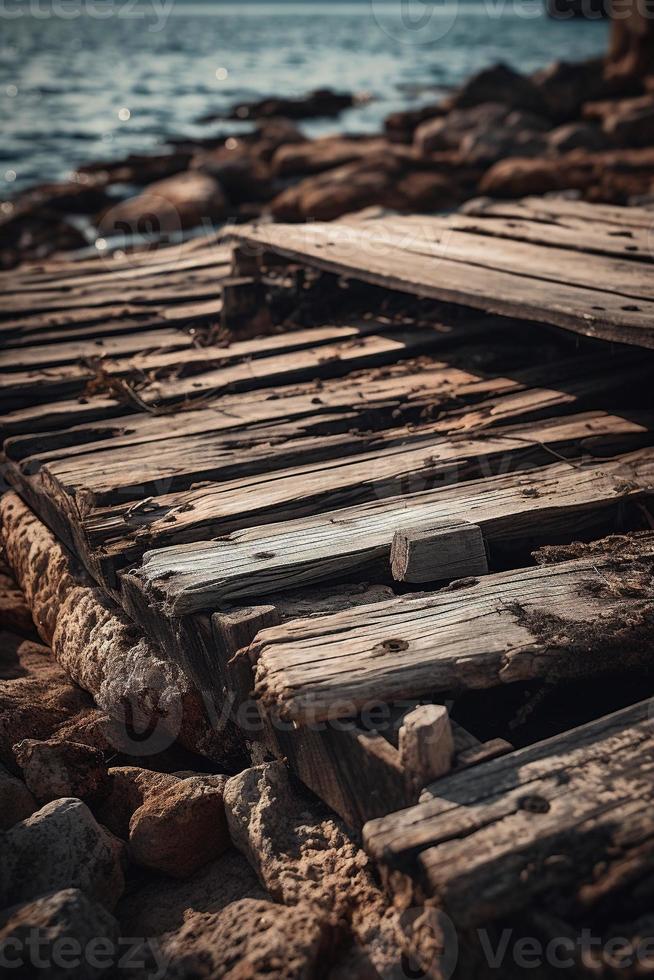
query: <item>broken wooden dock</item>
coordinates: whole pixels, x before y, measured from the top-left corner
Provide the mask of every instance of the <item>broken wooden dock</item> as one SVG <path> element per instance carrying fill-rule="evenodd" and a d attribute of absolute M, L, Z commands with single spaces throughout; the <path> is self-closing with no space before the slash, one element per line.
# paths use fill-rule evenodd
<path fill-rule="evenodd" d="M 32 265 L 0 277 L 5 297 L 0 329 L 0 390 L 5 479 L 78 559 L 106 595 L 189 676 L 215 718 L 229 718 L 254 759 L 275 755 L 355 828 L 367 824 L 364 839 L 392 889 L 409 879 L 422 900 L 438 900 L 464 926 L 504 916 L 558 888 L 570 889 L 571 916 L 589 896 L 632 885 L 650 870 L 654 827 L 645 780 L 652 749 L 647 704 L 632 705 L 649 693 L 654 617 L 651 493 L 654 483 L 652 379 L 654 332 L 650 211 L 529 199 L 517 203 L 481 202 L 450 218 L 362 216 L 328 225 L 233 227 L 228 242 L 200 240 L 149 255 Z M 549 722 L 540 708 L 582 685 L 588 702 L 582 709 L 577 697 Z M 552 873 L 523 875 L 525 867 L 544 867 L 550 852 L 563 857 Z"/>

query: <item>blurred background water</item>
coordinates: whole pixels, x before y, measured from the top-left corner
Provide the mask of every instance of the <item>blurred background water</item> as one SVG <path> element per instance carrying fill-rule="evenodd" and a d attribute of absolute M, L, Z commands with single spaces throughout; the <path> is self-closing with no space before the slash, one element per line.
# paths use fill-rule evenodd
<path fill-rule="evenodd" d="M 557 59 L 579 60 L 605 50 L 608 30 L 606 22 L 554 21 L 546 17 L 539 0 L 467 0 L 436 2 L 424 24 L 420 7 L 406 20 L 399 3 L 368 0 L 358 2 L 232 3 L 159 0 L 0 0 L 0 103 L 3 118 L 0 151 L 0 197 L 37 181 L 65 178 L 79 163 L 151 150 L 168 136 L 205 136 L 236 129 L 234 123 L 196 124 L 200 114 L 229 107 L 236 101 L 270 95 L 298 95 L 320 86 L 372 94 L 373 100 L 334 119 L 310 121 L 302 127 L 309 133 L 373 131 L 392 110 L 434 100 L 442 90 L 454 85 L 479 68 L 501 60 L 528 72 Z"/>

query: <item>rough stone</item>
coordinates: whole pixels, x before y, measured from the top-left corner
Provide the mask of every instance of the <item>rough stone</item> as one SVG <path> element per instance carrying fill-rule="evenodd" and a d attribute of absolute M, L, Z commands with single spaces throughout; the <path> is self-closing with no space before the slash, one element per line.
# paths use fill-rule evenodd
<path fill-rule="evenodd" d="M 240 151 L 223 146 L 219 148 L 198 153 L 191 162 L 191 169 L 208 174 L 219 182 L 232 205 L 252 201 L 265 202 L 272 196 L 273 190 L 269 165 L 252 154 L 247 147 Z"/>
<path fill-rule="evenodd" d="M 224 777 L 196 776 L 181 780 L 161 793 L 151 797 L 137 809 L 130 820 L 129 837 L 129 854 L 136 863 L 155 871 L 182 878 L 190 876 L 201 867 L 224 852 L 230 845 L 223 801 Z"/>
<path fill-rule="evenodd" d="M 110 767 L 111 786 L 109 794 L 95 809 L 97 819 L 113 833 L 124 840 L 128 841 L 130 820 L 137 809 L 147 801 L 161 794 L 178 783 L 179 779 L 172 774 L 133 766 Z"/>
<path fill-rule="evenodd" d="M 206 222 L 221 221 L 228 215 L 228 205 L 224 192 L 217 180 L 207 174 L 196 171 L 186 171 L 148 185 L 141 194 L 118 203 L 101 214 L 97 222 L 100 233 L 107 236 L 125 233 L 125 225 L 133 233 L 170 233 L 199 226 Z"/>
<path fill-rule="evenodd" d="M 1 835 L 0 844 L 4 856 L 0 866 L 0 907 L 29 901 L 48 892 L 70 887 L 80 889 L 90 898 L 112 909 L 123 890 L 124 882 L 121 864 L 123 845 L 112 835 L 97 823 L 87 806 L 78 799 L 65 798 L 47 804 L 39 810 Z"/>
<path fill-rule="evenodd" d="M 386 147 L 386 140 L 379 137 L 359 138 L 340 136 L 328 136 L 294 145 L 290 144 L 281 146 L 273 156 L 272 164 L 275 174 L 281 177 L 289 177 L 319 173 L 368 156 L 372 153 L 383 152 Z"/>
<path fill-rule="evenodd" d="M 80 166 L 77 171 L 77 179 L 91 181 L 97 185 L 105 185 L 117 183 L 132 184 L 139 186 L 176 175 L 186 169 L 192 155 L 192 150 L 176 149 L 159 154 L 131 154 L 122 159 L 109 161 L 97 161 Z"/>
<path fill-rule="evenodd" d="M 189 921 L 164 948 L 168 960 L 167 973 L 168 980 L 194 980 L 198 977 L 219 977 L 227 980 L 308 980 L 323 973 L 333 951 L 335 929 L 317 909 L 284 908 L 262 900 L 244 899 L 231 904 L 223 911 L 204 917 L 200 923 Z"/>
<path fill-rule="evenodd" d="M 214 729 L 206 713 L 202 697 L 179 666 L 162 656 L 154 644 L 139 634 L 133 623 L 96 588 L 90 585 L 55 538 L 14 493 L 6 493 L 0 501 L 3 537 L 7 558 L 25 595 L 42 638 L 51 645 L 56 660 L 79 686 L 92 694 L 98 706 L 120 726 L 120 748 L 139 756 L 157 753 L 169 747 L 176 739 L 187 748 L 222 762 L 228 756 L 232 765 L 241 750 L 233 728 Z M 46 738 L 50 735 L 40 730 L 15 736 L 11 744 L 22 737 Z M 147 733 L 147 737 L 135 736 L 130 745 L 131 730 Z M 0 747 L 3 741 L 0 723 Z"/>
<path fill-rule="evenodd" d="M 542 155 L 547 147 L 545 137 L 540 133 L 527 130 L 517 132 L 504 126 L 500 126 L 493 130 L 487 131 L 473 131 L 465 135 L 461 141 L 460 150 L 462 158 L 466 163 L 476 165 L 489 164 L 507 157 L 517 157 L 530 158 Z"/>
<path fill-rule="evenodd" d="M 584 189 L 590 186 L 593 181 L 593 163 L 583 160 L 571 161 L 571 166 L 564 166 L 560 160 L 552 160 L 521 158 L 507 158 L 495 163 L 485 174 L 479 184 L 479 193 L 494 197 L 518 197 L 567 189 Z"/>
<path fill-rule="evenodd" d="M 234 845 L 245 854 L 272 897 L 286 905 L 320 908 L 327 913 L 331 923 L 347 923 L 363 960 L 384 976 L 397 966 L 399 937 L 396 918 L 374 881 L 368 858 L 353 841 L 341 823 L 319 808 L 291 784 L 288 772 L 282 763 L 268 763 L 248 770 L 228 780 L 225 789 L 225 805 L 230 832 Z"/>
<path fill-rule="evenodd" d="M 539 87 L 529 78 L 503 64 L 498 64 L 482 70 L 467 80 L 454 96 L 452 102 L 454 108 L 464 108 L 490 102 L 498 102 L 515 109 L 522 109 L 542 115 L 548 115 L 547 103 Z"/>
<path fill-rule="evenodd" d="M 384 121 L 384 130 L 387 137 L 392 143 L 410 143 L 417 128 L 422 122 L 446 115 L 452 107 L 448 98 L 416 109 L 401 110 L 393 113 L 386 117 Z"/>
<path fill-rule="evenodd" d="M 604 63 L 602 58 L 596 58 L 585 61 L 577 62 L 557 61 L 534 73 L 532 80 L 544 98 L 549 115 L 554 119 L 560 121 L 568 121 L 577 117 L 583 105 L 590 100 L 600 99 L 616 91 L 616 86 L 608 82 L 604 75 Z"/>
<path fill-rule="evenodd" d="M 70 566 L 70 559 L 51 534 L 14 492 L 4 494 L 0 501 L 0 514 L 5 555 L 15 578 L 24 595 L 40 637 L 48 646 L 52 641 L 59 607 L 65 596 L 75 583 Z"/>
<path fill-rule="evenodd" d="M 7 629 L 29 637 L 35 635 L 35 626 L 32 619 L 31 613 L 24 596 L 11 576 L 6 565 L 0 559 L 0 623 L 3 629 Z"/>
<path fill-rule="evenodd" d="M 503 124 L 509 114 L 509 108 L 500 102 L 485 101 L 471 107 L 454 110 L 446 115 L 429 120 L 418 126 L 414 136 L 414 144 L 421 154 L 425 155 L 435 152 L 449 149 L 458 148 L 464 135 L 472 131 L 490 131 Z"/>
<path fill-rule="evenodd" d="M 0 634 L 5 654 L 2 673 L 7 679 L 0 680 L 0 759 L 12 769 L 18 769 L 13 745 L 24 739 L 48 739 L 65 726 L 72 730 L 82 721 L 97 714 L 88 694 L 72 683 L 46 648 L 8 633 Z"/>
<path fill-rule="evenodd" d="M 38 809 L 38 805 L 33 795 L 23 781 L 11 774 L 5 767 L 0 765 L 0 830 L 7 830 L 19 822 L 25 819 Z"/>
<path fill-rule="evenodd" d="M 611 145 L 611 141 L 599 126 L 588 123 L 574 122 L 561 125 L 550 132 L 547 139 L 549 149 L 558 154 L 564 154 L 576 150 L 583 150 L 589 152 L 593 152 L 605 150 Z"/>
<path fill-rule="evenodd" d="M 603 125 L 604 133 L 616 144 L 623 147 L 648 147 L 654 143 L 654 99 L 650 99 L 649 104 L 644 104 L 627 109 L 619 109 L 605 118 Z"/>
<path fill-rule="evenodd" d="M 350 93 L 340 93 L 328 88 L 320 88 L 298 98 L 289 98 L 273 97 L 251 102 L 236 104 L 225 117 L 215 113 L 201 117 L 201 122 L 208 122 L 223 118 L 236 120 L 277 118 L 302 119 L 317 117 L 335 117 L 348 108 L 352 108 L 358 98 Z"/>
<path fill-rule="evenodd" d="M 96 980 L 112 966 L 118 937 L 118 924 L 111 914 L 100 905 L 91 901 L 80 889 L 70 887 L 44 895 L 31 902 L 4 910 L 0 915 L 0 948 L 10 940 L 4 950 L 4 957 L 10 965 L 5 975 L 42 980 Z M 38 948 L 34 951 L 33 940 L 36 933 L 39 943 Z M 38 962 L 34 961 L 34 953 L 38 954 Z"/>
<path fill-rule="evenodd" d="M 51 739 L 43 741 L 25 738 L 14 746 L 14 753 L 28 788 L 41 803 L 65 797 L 74 797 L 90 802 L 96 801 L 109 793 L 110 779 L 104 759 L 104 753 L 98 749 L 84 744 L 62 739 Z"/>

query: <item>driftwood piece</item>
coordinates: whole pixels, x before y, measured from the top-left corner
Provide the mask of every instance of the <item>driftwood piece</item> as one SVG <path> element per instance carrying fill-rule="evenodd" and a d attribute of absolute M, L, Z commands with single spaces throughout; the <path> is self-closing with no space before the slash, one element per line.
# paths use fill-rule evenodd
<path fill-rule="evenodd" d="M 391 887 L 398 869 L 411 876 L 428 896 L 434 896 L 459 927 L 477 926 L 500 917 L 513 921 L 524 909 L 555 900 L 559 916 L 587 913 L 612 891 L 635 888 L 650 875 L 654 844 L 653 790 L 654 750 L 650 703 L 646 701 L 464 772 L 454 774 L 433 785 L 417 806 L 369 823 L 363 832 L 367 852 L 384 867 Z"/>
<path fill-rule="evenodd" d="M 393 577 L 396 581 L 419 584 L 446 579 L 483 575 L 488 572 L 488 564 L 482 532 L 479 526 L 464 520 L 442 522 L 426 529 L 409 529 L 396 531 L 391 545 L 390 560 Z"/>

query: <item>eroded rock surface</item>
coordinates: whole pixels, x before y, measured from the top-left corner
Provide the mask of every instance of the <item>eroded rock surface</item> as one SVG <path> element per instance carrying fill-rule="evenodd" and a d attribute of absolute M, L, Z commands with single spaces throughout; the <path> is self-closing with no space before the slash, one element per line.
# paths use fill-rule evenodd
<path fill-rule="evenodd" d="M 219 977 L 225 980 L 239 980 L 246 977 L 252 980 L 309 980 L 322 972 L 324 959 L 332 944 L 334 929 L 325 914 L 314 908 L 285 908 L 262 900 L 244 899 L 229 905 L 224 911 L 203 918 L 202 922 L 189 921 L 164 948 L 168 960 L 167 975 L 171 980 L 194 980 L 198 977 Z"/>
<path fill-rule="evenodd" d="M 75 797 L 89 802 L 98 800 L 109 792 L 110 780 L 103 751 L 92 746 L 64 739 L 52 739 L 40 741 L 35 739 L 24 739 L 14 746 L 15 759 L 22 770 L 26 785 L 40 802 L 47 802 L 64 797 Z"/>
<path fill-rule="evenodd" d="M 350 837 L 340 822 L 292 787 L 288 771 L 282 763 L 269 763 L 248 770 L 228 780 L 225 790 L 225 804 L 230 832 L 234 845 L 246 855 L 272 897 L 286 905 L 318 908 L 326 912 L 334 925 L 345 924 L 354 938 L 361 967 L 365 962 L 383 975 L 396 970 L 400 954 L 396 917 L 374 880 L 369 859 Z"/>
<path fill-rule="evenodd" d="M 42 896 L 31 902 L 0 911 L 0 949 L 6 941 L 3 953 L 8 965 L 6 976 L 45 980 L 93 980 L 105 974 L 113 963 L 119 924 L 107 910 L 76 888 L 66 888 Z M 38 948 L 34 947 L 34 938 L 38 939 Z"/>
<path fill-rule="evenodd" d="M 7 493 L 0 502 L 3 539 L 8 560 L 25 595 L 42 639 L 51 645 L 55 658 L 77 684 L 92 694 L 96 704 L 122 726 L 124 738 L 128 740 L 132 728 L 148 736 L 135 738 L 133 754 L 145 755 L 162 751 L 176 740 L 189 749 L 220 761 L 239 749 L 233 745 L 233 732 L 215 731 L 207 717 L 201 696 L 180 667 L 160 654 L 155 645 L 140 635 L 133 623 L 96 588 L 91 586 L 50 532 L 14 493 Z M 13 741 L 21 737 L 48 737 L 37 732 L 18 735 Z"/>
<path fill-rule="evenodd" d="M 112 909 L 124 888 L 122 865 L 123 845 L 112 835 L 97 823 L 88 807 L 78 799 L 66 798 L 48 804 L 1 835 L 0 842 L 3 858 L 0 864 L 0 907 L 32 900 L 48 892 L 70 887 L 81 889 L 90 899 Z"/>

